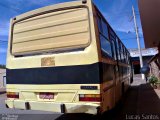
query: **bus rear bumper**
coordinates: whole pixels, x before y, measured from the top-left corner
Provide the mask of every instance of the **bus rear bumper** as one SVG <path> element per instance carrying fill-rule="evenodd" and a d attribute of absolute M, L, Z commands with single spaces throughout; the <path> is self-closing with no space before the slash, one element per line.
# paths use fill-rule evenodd
<path fill-rule="evenodd" d="M 15 100 L 6 100 L 5 102 L 7 107 L 10 108 L 14 108 L 28 110 L 37 110 L 48 111 L 62 113 L 82 113 L 97 114 L 98 109 L 96 108 L 99 108 L 100 104 L 101 103 L 85 103 L 87 102 L 83 103 L 63 103 L 53 102 L 35 101 L 37 102 L 33 101 L 29 101 Z"/>

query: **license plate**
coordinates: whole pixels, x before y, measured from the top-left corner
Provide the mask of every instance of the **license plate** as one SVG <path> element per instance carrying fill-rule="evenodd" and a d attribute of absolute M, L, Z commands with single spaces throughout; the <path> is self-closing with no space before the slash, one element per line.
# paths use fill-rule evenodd
<path fill-rule="evenodd" d="M 40 99 L 54 99 L 54 94 L 52 93 L 40 93 L 39 96 Z"/>

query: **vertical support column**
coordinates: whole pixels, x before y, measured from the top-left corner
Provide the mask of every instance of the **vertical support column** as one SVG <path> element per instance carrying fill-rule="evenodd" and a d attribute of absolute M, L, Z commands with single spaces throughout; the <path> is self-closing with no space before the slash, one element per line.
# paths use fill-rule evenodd
<path fill-rule="evenodd" d="M 137 24 L 136 19 L 135 11 L 133 5 L 132 7 L 133 14 L 134 20 L 135 28 L 137 41 L 139 53 L 140 65 L 141 69 L 143 66 L 143 62 L 141 49 L 139 37 Z M 142 74 L 142 78 L 144 81 L 145 77 L 144 74 Z"/>

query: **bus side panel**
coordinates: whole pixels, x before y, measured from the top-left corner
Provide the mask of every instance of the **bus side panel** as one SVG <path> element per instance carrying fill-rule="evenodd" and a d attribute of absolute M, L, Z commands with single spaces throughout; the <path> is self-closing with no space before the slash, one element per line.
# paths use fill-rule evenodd
<path fill-rule="evenodd" d="M 102 67 L 102 74 L 101 74 L 103 82 L 102 80 L 102 105 L 103 111 L 106 111 L 112 109 L 115 105 L 115 84 L 114 69 L 114 65 L 107 63 L 101 63 Z"/>

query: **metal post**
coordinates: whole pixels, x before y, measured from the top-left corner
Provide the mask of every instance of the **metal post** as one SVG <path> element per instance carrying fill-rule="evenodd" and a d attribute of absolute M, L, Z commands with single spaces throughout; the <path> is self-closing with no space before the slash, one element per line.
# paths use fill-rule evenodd
<path fill-rule="evenodd" d="M 134 20 L 135 28 L 137 41 L 139 53 L 140 65 L 142 69 L 143 66 L 143 62 L 141 49 L 139 37 L 137 24 L 136 19 L 135 11 L 133 5 L 132 7 L 133 14 Z M 145 77 L 143 73 L 142 76 L 143 81 Z"/>

